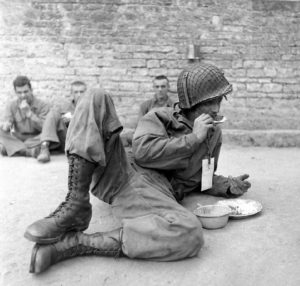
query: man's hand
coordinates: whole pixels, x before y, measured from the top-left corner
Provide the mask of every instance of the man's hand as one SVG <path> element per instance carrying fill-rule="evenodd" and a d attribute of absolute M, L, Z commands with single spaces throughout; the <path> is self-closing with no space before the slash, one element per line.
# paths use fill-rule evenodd
<path fill-rule="evenodd" d="M 251 187 L 251 183 L 245 179 L 248 179 L 249 177 L 248 173 L 237 177 L 233 177 L 229 176 L 228 179 L 230 185 L 229 190 L 229 195 L 238 196 L 242 195 Z"/>
<path fill-rule="evenodd" d="M 13 125 L 9 122 L 3 122 L 1 123 L 0 124 L 0 129 L 1 129 L 5 132 L 9 132 L 12 126 Z"/>
<path fill-rule="evenodd" d="M 32 115 L 31 109 L 27 101 L 26 100 L 22 100 L 19 106 L 20 109 L 23 116 L 28 118 L 31 117 L 31 113 Z"/>
<path fill-rule="evenodd" d="M 71 120 L 73 115 L 72 114 L 71 112 L 68 112 L 64 114 L 63 113 L 62 118 L 63 122 L 67 125 L 69 124 Z"/>
<path fill-rule="evenodd" d="M 213 120 L 210 115 L 206 114 L 201 114 L 200 116 L 195 119 L 194 123 L 193 132 L 198 138 L 200 142 L 203 142 L 205 139 L 207 135 L 208 130 L 213 127 Z"/>

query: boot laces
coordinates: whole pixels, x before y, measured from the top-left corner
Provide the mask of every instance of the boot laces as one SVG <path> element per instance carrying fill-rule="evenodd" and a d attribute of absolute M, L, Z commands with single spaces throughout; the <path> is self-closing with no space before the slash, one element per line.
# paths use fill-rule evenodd
<path fill-rule="evenodd" d="M 67 208 L 68 207 L 71 196 L 71 193 L 68 193 L 66 197 L 64 202 L 60 203 L 60 205 L 50 214 L 45 218 L 56 217 L 54 216 L 58 217 L 64 213 L 64 212 Z"/>
<path fill-rule="evenodd" d="M 54 217 L 58 217 L 63 214 L 68 207 L 71 203 L 72 202 L 72 198 L 76 198 L 76 192 L 73 190 L 77 188 L 77 170 L 76 165 L 74 161 L 75 158 L 71 156 L 69 160 L 69 165 L 68 184 L 68 192 L 65 198 L 65 202 L 64 200 L 53 212 L 49 214 L 46 218 Z"/>
<path fill-rule="evenodd" d="M 81 244 L 78 245 L 70 248 L 63 251 L 58 252 L 57 261 L 66 260 L 64 259 L 80 256 L 96 255 L 103 256 L 114 256 L 115 258 L 120 257 L 122 253 L 122 249 L 98 249 L 90 246 L 86 246 Z"/>

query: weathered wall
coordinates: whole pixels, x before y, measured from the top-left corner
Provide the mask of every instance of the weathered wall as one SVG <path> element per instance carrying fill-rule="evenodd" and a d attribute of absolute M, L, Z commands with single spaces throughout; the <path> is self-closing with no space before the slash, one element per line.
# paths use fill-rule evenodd
<path fill-rule="evenodd" d="M 30 76 L 36 94 L 51 101 L 60 101 L 68 96 L 70 82 L 76 79 L 84 79 L 90 86 L 99 85 L 112 92 L 121 119 L 126 126 L 130 125 L 136 114 L 139 102 L 152 96 L 151 88 L 153 75 L 166 74 L 171 80 L 171 86 L 175 90 L 177 75 L 184 66 L 190 64 L 186 58 L 186 48 L 191 43 L 200 45 L 201 61 L 211 62 L 224 69 L 229 80 L 233 83 L 234 91 L 228 102 L 224 103 L 223 112 L 230 119 L 224 127 L 239 129 L 298 129 L 300 125 L 299 107 L 300 79 L 300 16 L 300 1 L 259 0 L 119 0 L 0 0 L 0 110 L 13 93 L 12 81 L 17 74 L 24 74 Z"/>

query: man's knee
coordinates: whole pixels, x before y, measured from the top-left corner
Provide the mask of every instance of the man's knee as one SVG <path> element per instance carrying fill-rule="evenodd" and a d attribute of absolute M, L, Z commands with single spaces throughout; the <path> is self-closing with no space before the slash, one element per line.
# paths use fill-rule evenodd
<path fill-rule="evenodd" d="M 102 89 L 98 88 L 93 88 L 95 89 L 90 89 L 85 96 L 81 97 L 80 98 L 76 106 L 76 109 L 81 110 L 87 110 L 91 108 L 98 111 L 102 106 L 106 112 L 107 104 L 107 100 L 111 101 L 111 97 Z"/>
<path fill-rule="evenodd" d="M 127 256 L 134 258 L 139 258 L 160 261 L 173 261 L 195 256 L 197 255 L 204 242 L 201 224 L 195 216 L 187 211 L 183 213 L 174 212 L 170 212 L 160 215 L 150 215 L 128 220 L 126 218 L 123 222 L 123 227 L 124 249 Z"/>
<path fill-rule="evenodd" d="M 95 105 L 99 105 L 103 104 L 103 100 L 105 100 L 108 96 L 110 99 L 110 96 L 106 94 L 106 93 L 103 89 L 97 88 L 93 88 L 95 89 L 91 89 L 88 94 L 87 97 L 89 97 L 88 101 L 92 99 L 92 103 L 93 101 Z"/>
<path fill-rule="evenodd" d="M 203 231 L 202 226 L 198 219 L 192 214 L 186 219 L 189 221 L 183 221 L 182 226 L 182 236 L 181 240 L 182 242 L 180 252 L 186 257 L 181 257 L 183 258 L 196 256 L 201 248 L 204 244 L 204 242 Z"/>

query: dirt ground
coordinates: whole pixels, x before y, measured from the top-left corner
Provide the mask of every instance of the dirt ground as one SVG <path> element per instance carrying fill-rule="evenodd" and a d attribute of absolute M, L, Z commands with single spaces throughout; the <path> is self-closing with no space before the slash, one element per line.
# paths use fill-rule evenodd
<path fill-rule="evenodd" d="M 204 230 L 205 245 L 196 258 L 175 262 L 152 262 L 122 258 L 117 259 L 101 257 L 79 257 L 56 264 L 43 274 L 33 275 L 28 273 L 31 251 L 33 244 L 22 237 L 26 226 L 35 220 L 45 216 L 56 207 L 66 194 L 67 178 L 67 167 L 66 158 L 62 155 L 53 156 L 50 163 L 42 165 L 32 158 L 12 158 L 0 157 L 0 211 L 1 227 L 0 240 L 1 250 L 0 265 L 1 277 L 0 284 L 5 286 L 28 285 L 32 286 L 41 285 L 119 285 L 144 285 L 174 285 L 245 286 L 249 285 L 296 286 L 300 285 L 300 154 L 300 148 L 278 149 L 273 148 L 224 146 L 221 154 L 219 168 L 217 173 L 225 175 L 238 175 L 249 172 L 252 187 L 244 197 L 262 202 L 263 211 L 258 215 L 244 219 L 236 220 L 231 219 L 225 228 L 217 230 Z M 111 215 L 109 206 L 92 198 L 93 216 L 88 232 L 109 230 L 118 224 Z M 220 198 L 197 195 L 192 195 L 183 202 L 192 211 L 198 202 L 203 204 L 216 202 Z"/>

